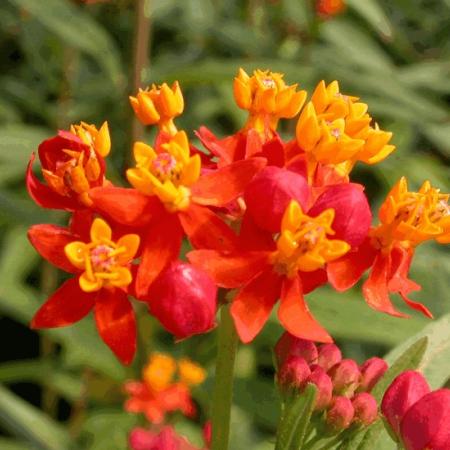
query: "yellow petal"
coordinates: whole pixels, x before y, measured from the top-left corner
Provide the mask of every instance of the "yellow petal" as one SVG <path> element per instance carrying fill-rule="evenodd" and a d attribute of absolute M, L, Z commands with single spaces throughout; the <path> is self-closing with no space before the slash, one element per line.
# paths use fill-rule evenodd
<path fill-rule="evenodd" d="M 281 230 L 289 230 L 293 232 L 297 229 L 300 224 L 302 215 L 302 210 L 298 202 L 294 200 L 291 200 L 283 215 L 281 225 Z"/>
<path fill-rule="evenodd" d="M 154 188 L 153 184 L 150 179 L 148 172 L 142 169 L 127 169 L 126 174 L 127 179 L 132 186 L 136 189 L 142 193 L 146 195 L 154 195 Z"/>
<path fill-rule="evenodd" d="M 85 260 L 87 253 L 86 244 L 77 240 L 66 245 L 64 248 L 65 255 L 74 266 L 79 269 L 85 269 Z"/>
<path fill-rule="evenodd" d="M 93 222 L 91 226 L 90 233 L 91 241 L 93 242 L 106 241 L 110 241 L 112 236 L 112 231 L 109 225 L 102 219 L 96 218 Z"/>
<path fill-rule="evenodd" d="M 200 175 L 201 165 L 201 160 L 200 155 L 197 154 L 190 158 L 187 164 L 185 165 L 180 181 L 181 185 L 190 186 L 197 181 Z"/>
<path fill-rule="evenodd" d="M 119 287 L 125 287 L 129 285 L 132 281 L 132 277 L 131 273 L 129 269 L 125 267 L 115 267 L 112 273 L 115 275 L 114 278 L 110 279 L 109 282 L 112 286 Z"/>
<path fill-rule="evenodd" d="M 204 381 L 206 377 L 206 373 L 204 369 L 199 365 L 194 363 L 186 358 L 182 358 L 178 363 L 179 374 L 180 380 L 184 383 L 188 385 L 199 385 Z"/>
<path fill-rule="evenodd" d="M 119 253 L 116 257 L 116 261 L 120 264 L 125 264 L 130 262 L 135 256 L 138 250 L 140 242 L 140 237 L 136 234 L 128 234 L 123 236 L 116 242 L 117 248 L 124 248 L 126 251 Z"/>
<path fill-rule="evenodd" d="M 100 290 L 103 286 L 103 280 L 95 278 L 95 280 L 90 279 L 85 271 L 80 277 L 79 280 L 79 284 L 81 289 L 85 292 L 94 292 Z"/>
<path fill-rule="evenodd" d="M 134 143 L 133 148 L 133 154 L 136 162 L 139 166 L 147 168 L 153 159 L 156 158 L 156 153 L 152 147 L 142 142 L 139 141 Z"/>
<path fill-rule="evenodd" d="M 100 156 L 105 157 L 109 154 L 111 147 L 110 133 L 109 132 L 108 123 L 105 121 L 99 130 L 97 135 L 95 139 L 95 149 Z"/>

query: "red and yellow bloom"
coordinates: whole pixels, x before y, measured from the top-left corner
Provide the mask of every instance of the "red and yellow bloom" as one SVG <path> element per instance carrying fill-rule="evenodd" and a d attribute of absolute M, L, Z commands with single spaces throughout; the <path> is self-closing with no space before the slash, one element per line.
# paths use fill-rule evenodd
<path fill-rule="evenodd" d="M 127 289 L 132 281 L 130 266 L 139 248 L 139 236 L 132 234 L 125 235 L 116 240 L 112 239 L 112 230 L 106 222 L 98 218 L 90 225 L 90 236 L 76 235 L 69 229 L 51 225 L 36 225 L 30 228 L 28 235 L 31 242 L 38 252 L 51 263 L 76 276 L 67 281 L 44 303 L 32 319 L 31 326 L 35 328 L 52 328 L 70 325 L 80 320 L 94 309 L 96 323 L 100 336 L 122 362 L 127 364 L 132 361 L 136 347 L 136 327 L 133 309 L 127 297 Z"/>

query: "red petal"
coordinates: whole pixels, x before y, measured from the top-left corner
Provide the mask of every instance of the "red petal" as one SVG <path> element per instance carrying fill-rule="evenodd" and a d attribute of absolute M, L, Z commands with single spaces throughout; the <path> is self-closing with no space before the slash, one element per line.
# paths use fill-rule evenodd
<path fill-rule="evenodd" d="M 28 231 L 28 237 L 31 243 L 41 256 L 57 267 L 69 273 L 76 273 L 80 271 L 72 265 L 67 258 L 64 252 L 64 247 L 71 242 L 78 240 L 78 237 L 65 228 L 53 225 L 42 224 L 31 226 Z"/>
<path fill-rule="evenodd" d="M 182 237 L 182 230 L 176 214 L 165 213 L 153 225 L 148 228 L 145 240 L 142 249 L 141 261 L 139 266 L 135 288 L 138 299 L 146 299 L 150 286 L 164 269 L 173 261 L 177 260 L 180 252 Z"/>
<path fill-rule="evenodd" d="M 94 219 L 94 212 L 89 209 L 81 209 L 73 212 L 70 221 L 70 229 L 72 233 L 78 236 L 83 241 L 90 242 L 90 228 Z"/>
<path fill-rule="evenodd" d="M 262 229 L 258 227 L 250 214 L 246 213 L 243 217 L 241 224 L 239 237 L 240 243 L 240 248 L 249 251 L 261 251 L 263 250 L 272 251 L 276 249 L 272 234 L 268 231 Z"/>
<path fill-rule="evenodd" d="M 89 191 L 89 195 L 93 202 L 95 208 L 102 214 L 121 224 L 130 226 L 141 227 L 146 225 L 153 219 L 162 213 L 163 207 L 159 199 L 155 196 L 146 196 L 135 189 L 114 187 L 106 187 L 104 188 L 94 188 Z"/>
<path fill-rule="evenodd" d="M 278 317 L 281 323 L 286 330 L 293 335 L 299 338 L 326 343 L 334 342 L 327 332 L 314 318 L 310 312 L 304 298 L 299 277 L 292 279 L 285 278 L 283 281 L 280 306 L 278 310 Z"/>
<path fill-rule="evenodd" d="M 246 137 L 241 133 L 237 133 L 224 139 L 220 140 L 206 127 L 203 126 L 195 133 L 206 149 L 207 149 L 214 155 L 220 158 L 220 163 L 226 165 L 231 163 L 236 160 L 243 159 L 245 151 Z"/>
<path fill-rule="evenodd" d="M 94 305 L 95 293 L 86 293 L 80 289 L 78 278 L 73 278 L 66 281 L 40 308 L 31 321 L 31 328 L 37 329 L 42 328 L 50 328 L 66 326 L 77 322 L 86 316 L 90 311 Z"/>
<path fill-rule="evenodd" d="M 188 209 L 179 213 L 179 217 L 181 224 L 191 243 L 196 248 L 204 248 L 231 251 L 238 248 L 238 238 L 231 228 L 224 222 L 212 211 L 205 207 L 191 203 Z"/>
<path fill-rule="evenodd" d="M 235 324 L 237 332 L 242 342 L 247 343 L 251 342 L 261 330 L 269 317 L 274 305 L 279 298 L 281 280 L 279 276 L 273 272 L 271 268 L 254 277 L 237 295 L 234 299 L 231 307 L 231 311 Z"/>
<path fill-rule="evenodd" d="M 400 246 L 398 246 L 393 248 L 391 255 L 391 271 L 393 274 L 389 276 L 388 288 L 390 292 L 395 292 L 399 294 L 408 305 L 410 307 L 424 314 L 426 317 L 433 318 L 433 316 L 429 309 L 419 302 L 415 302 L 406 296 L 411 292 L 420 290 L 421 286 L 409 279 L 408 274 L 414 252 L 413 249 L 406 249 Z"/>
<path fill-rule="evenodd" d="M 119 289 L 103 289 L 98 292 L 95 304 L 95 318 L 98 331 L 103 340 L 124 364 L 129 364 L 133 359 L 136 349 L 136 325 L 134 312 L 125 292 Z"/>
<path fill-rule="evenodd" d="M 284 145 L 280 137 L 277 134 L 274 138 L 267 142 L 262 146 L 262 152 L 256 156 L 262 156 L 266 158 L 268 166 L 275 166 L 282 167 L 285 165 L 284 152 Z"/>
<path fill-rule="evenodd" d="M 305 295 L 311 292 L 317 288 L 327 283 L 328 280 L 327 273 L 324 269 L 320 269 L 310 272 L 299 272 L 298 275 L 301 281 L 302 291 Z"/>
<path fill-rule="evenodd" d="M 71 211 L 78 208 L 78 203 L 71 198 L 59 195 L 48 186 L 40 182 L 31 169 L 35 158 L 35 154 L 32 154 L 26 172 L 26 187 L 31 198 L 40 206 L 44 208 L 61 209 Z"/>
<path fill-rule="evenodd" d="M 241 286 L 246 283 L 256 275 L 265 269 L 268 265 L 269 252 L 248 252 L 235 255 L 231 254 L 224 254 L 214 250 L 194 250 L 187 254 L 188 260 L 194 265 L 205 271 L 215 282 L 218 286 L 226 288 L 236 288 Z"/>
<path fill-rule="evenodd" d="M 363 286 L 363 294 L 366 301 L 371 308 L 398 317 L 408 317 L 408 316 L 396 310 L 393 305 L 389 297 L 388 282 L 388 276 L 390 264 L 390 255 L 384 255 L 380 252 L 376 258 L 370 274 Z"/>
<path fill-rule="evenodd" d="M 327 265 L 327 269 L 328 279 L 332 286 L 338 291 L 343 292 L 355 285 L 359 281 L 363 274 L 373 263 L 377 254 L 377 250 L 372 246 L 369 238 L 367 238 L 360 247 L 348 253 L 336 261 L 330 262 Z"/>
<path fill-rule="evenodd" d="M 219 207 L 228 204 L 242 194 L 248 184 L 252 179 L 266 164 L 266 158 L 253 158 L 246 160 L 238 161 L 223 167 L 215 171 L 202 175 L 196 183 L 191 187 L 193 201 L 199 204 Z"/>

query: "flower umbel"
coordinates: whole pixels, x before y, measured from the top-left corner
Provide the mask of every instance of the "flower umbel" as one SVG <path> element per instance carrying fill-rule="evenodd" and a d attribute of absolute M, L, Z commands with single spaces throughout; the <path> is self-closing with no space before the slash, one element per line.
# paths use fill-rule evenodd
<path fill-rule="evenodd" d="M 86 292 L 92 292 L 97 291 L 104 287 L 124 287 L 129 285 L 132 280 L 131 272 L 127 266 L 133 259 L 139 247 L 139 236 L 134 234 L 123 235 L 116 243 L 112 239 L 112 231 L 108 224 L 101 219 L 97 218 L 92 224 L 90 232 L 91 243 L 87 243 L 76 241 L 67 244 L 64 249 L 66 255 L 70 262 L 77 268 L 84 271 L 79 278 L 79 283 L 82 290 Z"/>

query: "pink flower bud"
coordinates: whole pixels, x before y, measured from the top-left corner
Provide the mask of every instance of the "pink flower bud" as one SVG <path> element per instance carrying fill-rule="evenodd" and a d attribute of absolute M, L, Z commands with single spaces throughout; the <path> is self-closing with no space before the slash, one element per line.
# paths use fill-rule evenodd
<path fill-rule="evenodd" d="M 212 435 L 212 423 L 209 419 L 205 424 L 203 428 L 203 438 L 206 446 L 208 449 L 211 445 Z"/>
<path fill-rule="evenodd" d="M 312 371 L 309 377 L 307 378 L 306 383 L 310 383 L 315 384 L 318 390 L 317 392 L 314 410 L 317 411 L 321 411 L 328 407 L 331 401 L 332 397 L 332 391 L 333 387 L 331 379 L 326 373 L 322 367 L 316 365 L 314 368 L 311 366 Z"/>
<path fill-rule="evenodd" d="M 377 418 L 378 412 L 378 408 L 377 403 L 374 397 L 368 393 L 364 392 L 358 394 L 354 396 L 352 400 L 352 404 L 354 408 L 354 417 L 353 421 L 357 423 L 361 424 L 365 426 L 369 425 L 374 422 Z"/>
<path fill-rule="evenodd" d="M 149 290 L 150 297 L 149 306 L 150 311 L 170 333 L 181 339 L 209 331 L 214 327 L 217 307 L 217 289 L 213 281 L 207 274 L 191 265 L 184 263 L 176 262 L 163 272 Z"/>
<path fill-rule="evenodd" d="M 156 439 L 157 439 L 157 435 L 150 431 L 143 428 L 136 427 L 130 432 L 129 439 L 129 445 L 132 450 L 148 450 L 152 449 Z"/>
<path fill-rule="evenodd" d="M 331 368 L 342 360 L 342 355 L 340 350 L 335 344 L 329 343 L 331 344 L 327 344 L 321 345 L 318 349 L 318 365 L 322 367 L 326 371 L 330 370 Z"/>
<path fill-rule="evenodd" d="M 354 415 L 354 409 L 351 401 L 346 397 L 338 396 L 333 398 L 331 406 L 327 412 L 326 418 L 326 422 L 330 431 L 333 433 L 337 433 L 349 427 L 353 419 Z"/>
<path fill-rule="evenodd" d="M 440 389 L 425 395 L 408 409 L 401 422 L 401 436 L 406 450 L 420 450 L 424 449 L 435 450 L 450 450 L 450 389 Z"/>
<path fill-rule="evenodd" d="M 277 382 L 282 390 L 287 390 L 292 389 L 300 391 L 302 390 L 307 379 L 311 372 L 307 362 L 300 356 L 291 355 L 282 364 L 277 374 Z"/>
<path fill-rule="evenodd" d="M 309 188 L 306 179 L 302 176 L 292 171 L 274 166 L 270 166 L 262 170 L 249 184 L 244 194 L 247 209 L 256 224 L 263 229 L 272 232 L 280 231 L 281 219 L 290 201 L 295 200 L 300 204 L 302 208 L 305 208 L 309 195 Z"/>
<path fill-rule="evenodd" d="M 344 359 L 334 366 L 329 372 L 331 378 L 333 383 L 333 392 L 336 394 L 351 397 L 355 391 L 359 384 L 361 374 L 357 364 L 354 360 L 348 359 Z"/>
<path fill-rule="evenodd" d="M 275 346 L 275 351 L 278 367 L 282 365 L 286 358 L 290 356 L 301 356 L 309 364 L 317 363 L 318 354 L 317 347 L 312 341 L 298 338 L 285 331 L 278 341 Z"/>
<path fill-rule="evenodd" d="M 308 213 L 311 216 L 315 217 L 326 209 L 333 208 L 335 212 L 335 216 L 332 227 L 335 232 L 332 238 L 347 241 L 353 248 L 362 243 L 367 235 L 370 227 L 372 216 L 369 204 L 363 190 L 363 186 L 353 183 L 333 185 L 318 197 L 315 203 Z"/>
<path fill-rule="evenodd" d="M 400 424 L 407 410 L 417 401 L 430 392 L 430 388 L 425 378 L 417 371 L 410 370 L 404 372 L 395 378 L 384 394 L 381 405 L 381 410 L 387 421 L 395 434 L 399 437 L 400 431 Z"/>
<path fill-rule="evenodd" d="M 361 374 L 362 374 L 360 384 L 358 391 L 363 392 L 370 392 L 383 375 L 387 371 L 388 367 L 387 363 L 383 359 L 376 357 L 374 357 L 369 359 L 362 364 L 360 368 Z"/>

